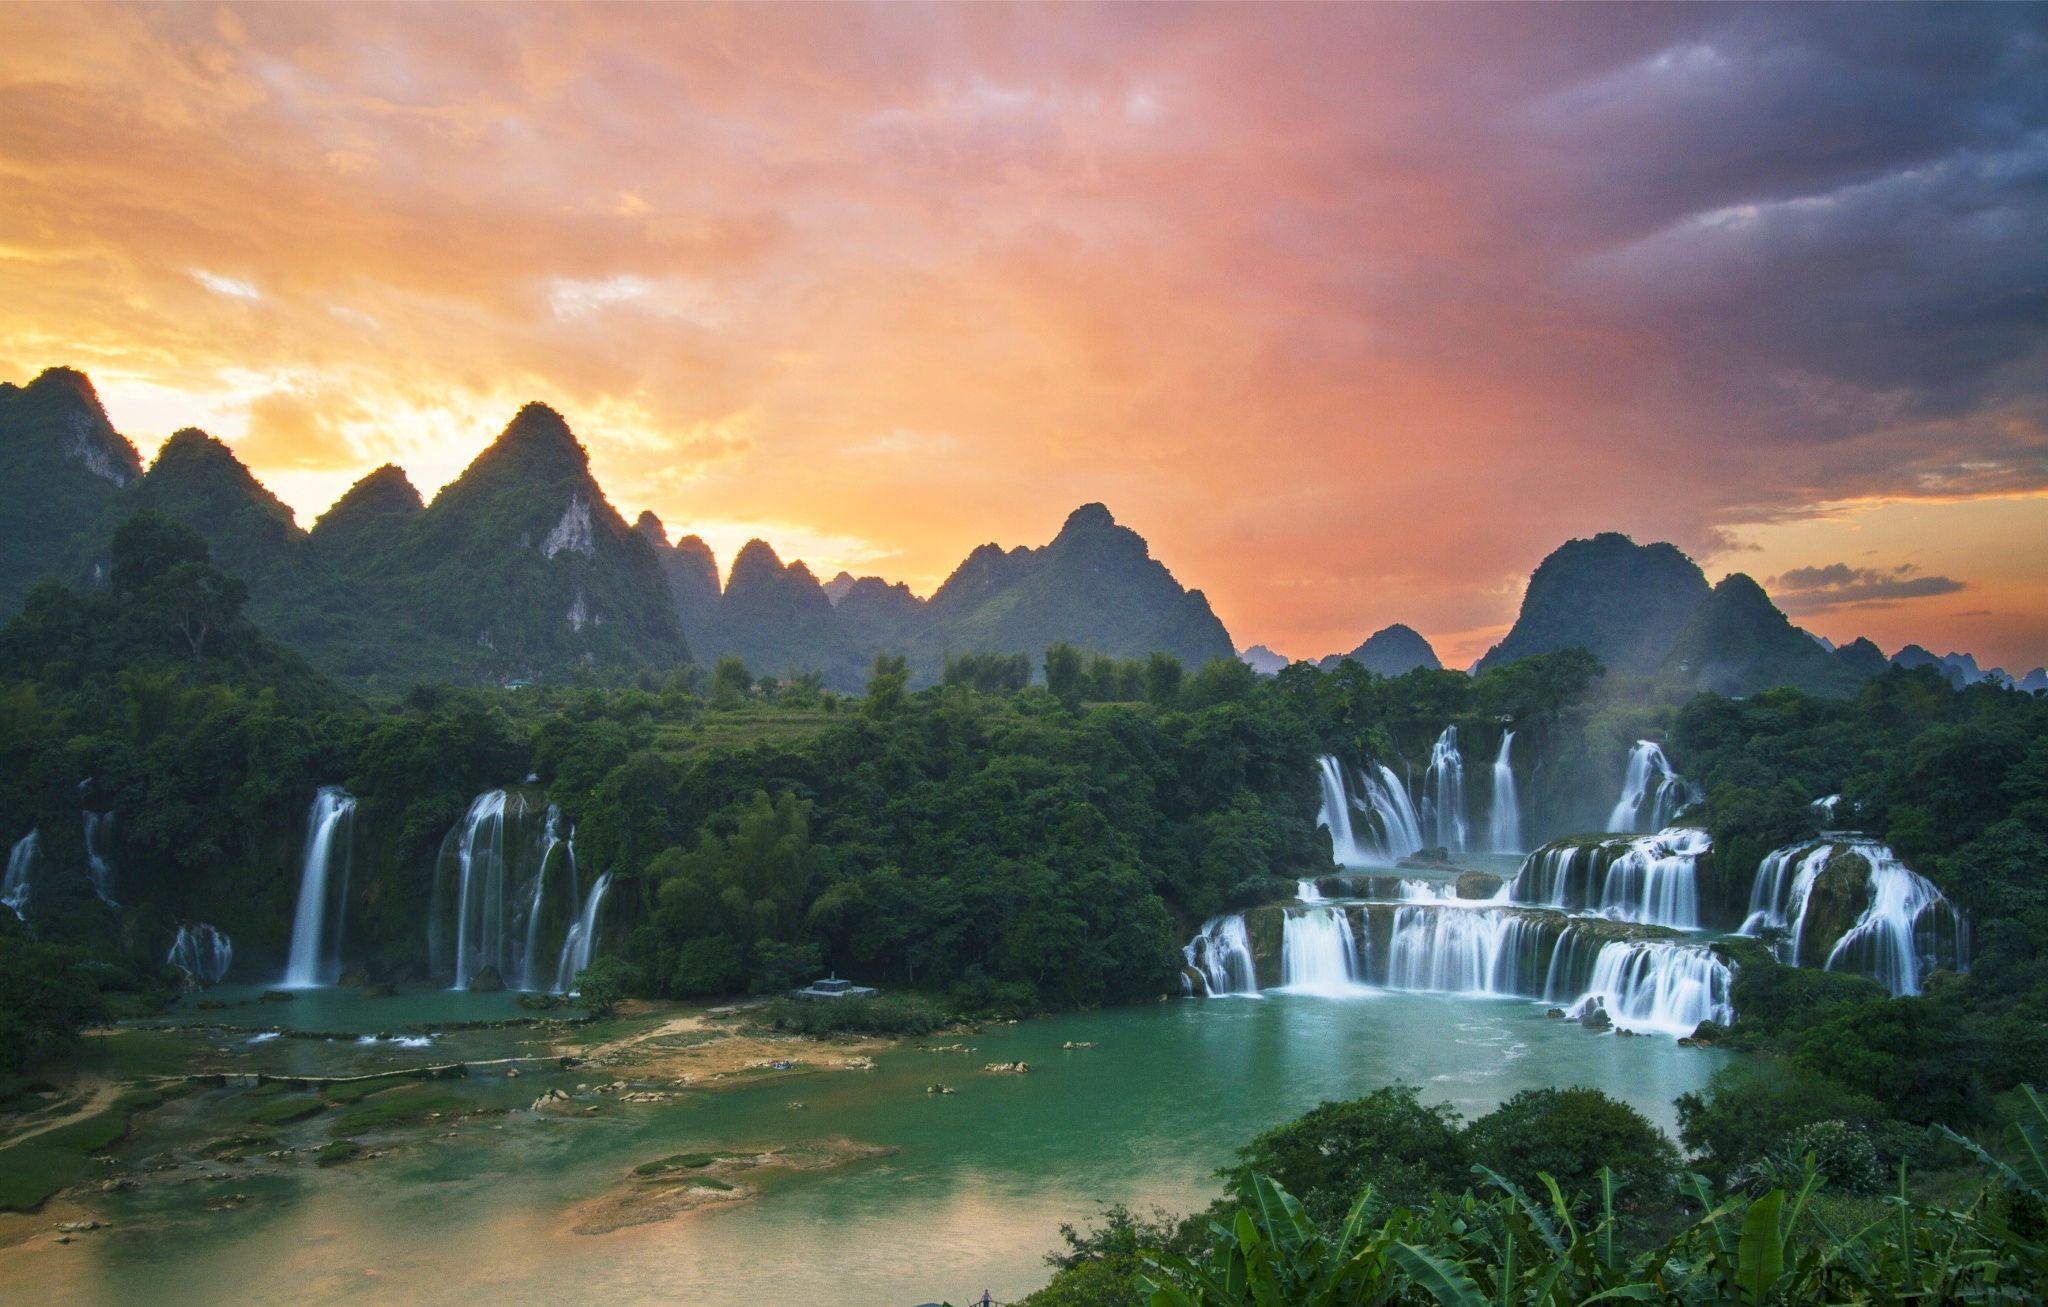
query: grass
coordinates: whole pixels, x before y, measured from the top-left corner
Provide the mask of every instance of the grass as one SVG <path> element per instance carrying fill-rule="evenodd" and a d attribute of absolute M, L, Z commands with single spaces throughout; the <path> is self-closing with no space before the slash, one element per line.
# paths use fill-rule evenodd
<path fill-rule="evenodd" d="M 475 1105 L 471 1100 L 428 1085 L 417 1085 L 382 1093 L 341 1113 L 332 1124 L 331 1132 L 336 1135 L 348 1135 L 417 1121 L 435 1113 L 450 1116 L 474 1110 Z"/>
<path fill-rule="evenodd" d="M 33 1210 L 59 1191 L 86 1178 L 93 1170 L 92 1155 L 115 1144 L 125 1135 L 132 1115 L 163 1104 L 167 1095 L 155 1089 L 133 1089 L 122 1094 L 107 1107 L 12 1146 L 0 1148 L 0 1210 Z"/>
<path fill-rule="evenodd" d="M 315 1165 L 322 1168 L 334 1166 L 353 1160 L 361 1154 L 363 1150 L 355 1141 L 343 1139 L 333 1141 L 321 1147 L 315 1154 Z"/>
<path fill-rule="evenodd" d="M 243 1119 L 251 1125 L 264 1126 L 276 1126 L 304 1120 L 325 1110 L 326 1104 L 317 1096 L 305 1094 L 290 1094 L 265 1097 L 243 1114 Z"/>
<path fill-rule="evenodd" d="M 269 1131 L 251 1130 L 217 1138 L 201 1146 L 200 1151 L 210 1157 L 220 1160 L 232 1160 L 252 1152 L 268 1151 L 277 1148 L 280 1144 L 279 1136 Z"/>
<path fill-rule="evenodd" d="M 775 1030 L 811 1036 L 845 1033 L 850 1034 L 928 1035 L 947 1024 L 948 1014 L 937 1003 L 918 995 L 884 995 L 871 999 L 809 1000 L 780 998 L 767 1006 L 762 1022 Z"/>
<path fill-rule="evenodd" d="M 324 1099 L 331 1104 L 346 1106 L 355 1104 L 372 1095 L 416 1083 L 412 1076 L 394 1075 L 327 1086 L 320 1090 Z"/>
<path fill-rule="evenodd" d="M 800 745 L 847 718 L 841 714 L 824 712 L 820 709 L 799 709 L 771 706 L 753 706 L 731 710 L 706 712 L 692 723 L 663 725 L 655 728 L 654 749 L 675 758 L 706 750 L 739 748 L 757 744 Z"/>
<path fill-rule="evenodd" d="M 722 1159 L 723 1154 L 707 1153 L 679 1154 L 644 1163 L 634 1168 L 634 1175 L 653 1176 L 677 1170 L 706 1168 Z"/>

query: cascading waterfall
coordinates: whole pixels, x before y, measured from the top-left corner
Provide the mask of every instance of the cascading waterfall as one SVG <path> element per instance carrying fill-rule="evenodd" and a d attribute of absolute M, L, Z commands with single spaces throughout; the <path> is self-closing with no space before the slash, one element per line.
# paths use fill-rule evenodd
<path fill-rule="evenodd" d="M 1325 901 L 1316 881 L 1309 879 L 1297 880 L 1297 896 L 1301 902 L 1309 904 L 1318 904 Z"/>
<path fill-rule="evenodd" d="M 1493 765 L 1492 778 L 1492 803 L 1489 830 L 1491 850 L 1498 853 L 1520 853 L 1522 845 L 1521 824 L 1516 787 L 1511 762 L 1511 747 L 1516 733 L 1510 730 L 1504 733 Z"/>
<path fill-rule="evenodd" d="M 1661 830 L 1697 797 L 1691 783 L 1673 771 L 1660 746 L 1650 740 L 1639 740 L 1631 751 L 1620 797 L 1610 813 L 1606 829 L 1614 833 L 1639 833 Z"/>
<path fill-rule="evenodd" d="M 83 814 L 83 835 L 89 875 L 96 895 L 109 906 L 118 906 L 113 894 L 114 884 L 114 869 L 109 851 L 115 813 L 111 811 L 96 813 L 89 810 Z"/>
<path fill-rule="evenodd" d="M 208 923 L 197 923 L 191 926 L 180 926 L 166 961 L 205 986 L 219 984 L 232 964 L 233 950 L 229 936 Z"/>
<path fill-rule="evenodd" d="M 562 967 L 571 961 L 570 946 L 583 919 L 575 898 L 579 878 L 575 855 L 575 833 L 573 828 L 565 838 L 561 833 L 562 816 L 552 804 L 546 810 L 540 866 L 532 880 L 525 907 L 526 926 L 520 989 L 537 992 L 550 978 L 543 967 L 546 955 L 541 942 L 542 927 L 548 916 L 546 898 L 550 883 L 562 884 L 568 894 L 566 906 L 572 920 L 554 971 L 554 991 L 567 991 L 559 976 Z M 600 877 L 600 883 L 608 885 L 608 877 Z"/>
<path fill-rule="evenodd" d="M 1348 915 L 1342 908 L 1322 907 L 1287 913 L 1283 923 L 1282 964 L 1283 986 L 1293 992 L 1329 996 L 1341 996 L 1360 992 L 1362 969 L 1357 940 Z"/>
<path fill-rule="evenodd" d="M 283 987 L 294 989 L 331 985 L 338 979 L 352 847 L 352 820 L 357 801 L 339 786 L 326 786 L 319 789 L 308 811 L 306 838 L 302 855 L 301 878 Z"/>
<path fill-rule="evenodd" d="M 1389 989 L 1491 995 L 1525 995 L 1532 976 L 1542 973 L 1545 922 L 1528 915 L 1503 909 L 1476 909 L 1409 904 L 1394 909 L 1383 982 Z"/>
<path fill-rule="evenodd" d="M 1768 931 L 1786 931 L 1789 939 L 1786 961 L 1798 965 L 1798 944 L 1805 906 L 1813 883 L 1836 847 L 1824 842 L 1819 844 L 1786 846 L 1767 855 L 1759 865 L 1744 922 L 1737 934 L 1756 938 Z"/>
<path fill-rule="evenodd" d="M 1733 1022 L 1732 972 L 1727 963 L 1704 947 L 1660 941 L 1609 942 L 1598 952 L 1592 975 L 1571 1014 L 1580 1018 L 1597 1003 L 1617 1026 L 1630 1030 L 1688 1036 L 1702 1021 Z"/>
<path fill-rule="evenodd" d="M 611 881 L 611 873 L 607 871 L 600 875 L 592 887 L 582 911 L 565 938 L 556 972 L 554 992 L 565 994 L 573 992 L 576 977 L 595 959 L 598 915 Z"/>
<path fill-rule="evenodd" d="M 594 955 L 596 916 L 610 879 L 601 876 L 586 898 L 581 892 L 574 834 L 555 805 L 534 803 L 519 789 L 495 789 L 478 795 L 442 843 L 428 928 L 430 966 L 436 974 L 451 976 L 455 989 L 470 989 L 490 968 L 506 986 L 529 991 L 562 990 Z"/>
<path fill-rule="evenodd" d="M 11 848 L 4 876 L 0 881 L 0 903 L 14 911 L 18 918 L 25 919 L 33 888 L 33 873 L 40 858 L 40 845 L 39 832 L 34 829 L 16 842 Z"/>
<path fill-rule="evenodd" d="M 1890 847 L 1871 839 L 1802 843 L 1773 851 L 1760 862 L 1742 934 L 1785 931 L 1788 943 L 1780 948 L 1794 965 L 1813 964 L 1805 938 L 1813 888 L 1834 858 L 1848 853 L 1860 856 L 1867 868 L 1864 886 L 1865 906 L 1854 923 L 1830 947 L 1820 966 L 1870 976 L 1896 995 L 1919 994 L 1926 973 L 1942 965 L 1965 971 L 1969 961 L 1969 923 L 1933 883 L 1905 866 Z"/>
<path fill-rule="evenodd" d="M 1258 991 L 1254 962 L 1242 914 L 1211 918 L 1183 950 L 1187 965 L 1203 977 L 1208 997 L 1240 994 L 1256 995 Z"/>
<path fill-rule="evenodd" d="M 1353 996 L 1372 989 L 1540 1000 L 1584 1014 L 1597 1005 L 1621 1029 L 1686 1035 L 1701 1021 L 1731 1022 L 1733 969 L 1706 944 L 1669 940 L 1614 939 L 1614 927 L 1577 923 L 1563 914 L 1440 897 L 1426 881 L 1400 883 L 1398 901 L 1342 905 L 1329 904 L 1284 908 L 1280 939 L 1282 984 L 1291 993 L 1321 997 Z M 1248 933 L 1242 916 L 1214 918 L 1183 951 L 1210 996 L 1259 993 Z"/>
<path fill-rule="evenodd" d="M 1423 782 L 1434 843 L 1452 852 L 1462 852 L 1466 847 L 1466 833 L 1463 770 L 1456 725 L 1447 725 L 1434 743 L 1429 764 Z"/>
<path fill-rule="evenodd" d="M 1498 901 L 1538 905 L 1573 911 L 1592 911 L 1611 919 L 1690 930 L 1700 928 L 1698 862 L 1712 847 L 1706 831 L 1689 828 L 1672 828 L 1647 836 L 1604 840 L 1591 844 L 1561 841 L 1529 854 L 1516 874 L 1498 893 Z"/>
<path fill-rule="evenodd" d="M 1382 764 L 1358 774 L 1357 794 L 1353 791 L 1352 774 L 1337 757 L 1327 755 L 1317 760 L 1322 801 L 1317 822 L 1330 831 L 1334 858 L 1342 866 L 1390 865 L 1417 852 L 1423 845 L 1419 822 L 1404 785 Z M 1354 813 L 1363 819 L 1362 824 L 1354 820 Z"/>

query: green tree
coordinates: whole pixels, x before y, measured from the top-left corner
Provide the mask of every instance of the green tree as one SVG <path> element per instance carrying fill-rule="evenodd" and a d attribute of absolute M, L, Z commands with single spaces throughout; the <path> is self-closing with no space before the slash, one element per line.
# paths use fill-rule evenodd
<path fill-rule="evenodd" d="M 1541 1175 L 1549 1174 L 1582 1217 L 1595 1212 L 1602 1204 L 1601 1170 L 1610 1170 L 1618 1187 L 1617 1207 L 1638 1214 L 1666 1211 L 1675 1198 L 1681 1158 L 1672 1142 L 1637 1110 L 1593 1088 L 1578 1087 L 1526 1089 L 1468 1127 L 1466 1137 L 1473 1159 L 1531 1192 L 1542 1192 Z"/>
<path fill-rule="evenodd" d="M 719 659 L 713 670 L 711 696 L 712 706 L 723 711 L 739 707 L 745 700 L 753 685 L 753 678 L 743 660 L 732 654 Z"/>
<path fill-rule="evenodd" d="M 1044 666 L 1047 688 L 1059 701 L 1071 710 L 1079 705 L 1087 690 L 1087 679 L 1081 652 L 1070 644 L 1057 643 L 1044 650 Z"/>

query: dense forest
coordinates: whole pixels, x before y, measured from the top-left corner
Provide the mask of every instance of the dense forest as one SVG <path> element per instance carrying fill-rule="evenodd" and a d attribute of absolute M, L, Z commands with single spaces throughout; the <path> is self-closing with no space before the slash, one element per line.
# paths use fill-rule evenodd
<path fill-rule="evenodd" d="M 1954 1188 L 1970 1160 L 1939 1129 L 1981 1138 L 2012 1114 L 2020 1086 L 2048 1081 L 2048 893 L 2048 701 L 1986 684 L 1957 689 L 1932 668 L 1890 668 L 1846 699 L 1789 690 L 1664 701 L 1577 648 L 1529 656 L 1473 674 L 1421 669 L 1390 679 L 1349 661 L 1261 676 L 1237 660 L 1114 659 L 1056 645 L 1037 666 L 1014 654 L 949 657 L 935 686 L 914 690 L 903 658 L 877 657 L 860 696 L 839 695 L 812 677 L 755 676 L 735 657 L 609 689 L 423 687 L 372 702 L 335 685 L 248 622 L 245 591 L 189 529 L 144 512 L 116 533 L 105 587 L 38 586 L 0 637 L 1 830 L 37 833 L 14 913 L 0 913 L 0 1044 L 15 1075 L 62 1051 L 83 1024 L 161 1006 L 190 978 L 166 960 L 172 938 L 201 924 L 231 939 L 241 975 L 274 975 L 284 966 L 308 806 L 329 785 L 354 798 L 353 870 L 345 886 L 347 984 L 446 980 L 436 938 L 451 840 L 482 793 L 512 795 L 572 833 L 582 893 L 602 873 L 611 890 L 582 981 L 593 994 L 680 998 L 778 992 L 830 968 L 891 987 L 894 997 L 834 1013 L 840 1025 L 922 1031 L 947 1018 L 1105 1005 L 1181 992 L 1182 946 L 1204 917 L 1292 896 L 1297 880 L 1332 870 L 1330 834 L 1318 824 L 1317 756 L 1402 764 L 1450 724 L 1484 747 L 1513 728 L 1530 805 L 1574 829 L 1635 738 L 1661 738 L 1695 781 L 1688 819 L 1711 832 L 1717 865 L 1741 870 L 1822 826 L 1814 799 L 1833 795 L 1969 914 L 1973 965 L 1901 998 L 1860 975 L 1779 964 L 1767 949 L 1736 940 L 1735 1022 L 1697 1035 L 1754 1054 L 1679 1105 L 1683 1142 L 1705 1190 L 1677 1188 L 1673 1144 L 1600 1094 L 1551 1092 L 1466 1125 L 1399 1088 L 1325 1109 L 1249 1145 L 1210 1218 L 1146 1221 L 1121 1212 L 1075 1240 L 1045 1301 L 1113 1301 L 1137 1274 L 1171 1301 L 1237 1301 L 1200 1286 L 1247 1263 L 1310 1278 L 1372 1244 L 1383 1276 L 1430 1276 L 1429 1263 L 1390 1251 L 1435 1241 L 1440 1259 L 1515 1246 L 1589 1292 L 1658 1258 L 1699 1267 L 1722 1235 L 1682 1219 L 1725 1201 L 1803 1203 L 1778 1219 L 1788 1267 L 1831 1201 L 1851 1213 L 1903 1173 Z M 2038 1225 L 2038 1200 L 2016 1190 L 1941 1227 L 1957 1240 L 2017 1239 Z M 1801 1270 L 1803 1286 L 1865 1285 L 1839 1267 Z"/>

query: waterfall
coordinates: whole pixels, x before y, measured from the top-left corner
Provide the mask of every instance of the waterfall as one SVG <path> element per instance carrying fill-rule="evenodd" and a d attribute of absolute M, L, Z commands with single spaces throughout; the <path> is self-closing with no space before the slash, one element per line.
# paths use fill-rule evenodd
<path fill-rule="evenodd" d="M 1321 796 L 1318 824 L 1330 831 L 1334 859 L 1341 865 L 1357 865 L 1367 860 L 1355 837 L 1351 819 L 1352 801 L 1348 793 L 1341 763 L 1334 756 L 1324 755 L 1318 762 Z"/>
<path fill-rule="evenodd" d="M 32 874 L 40 855 L 39 831 L 32 829 L 11 847 L 4 877 L 0 882 L 0 903 L 13 910 L 17 917 L 24 920 L 33 889 Z"/>
<path fill-rule="evenodd" d="M 1768 930 L 1785 930 L 1789 941 L 1779 951 L 1794 965 L 1811 965 L 1805 937 L 1808 908 L 1816 881 L 1835 857 L 1850 853 L 1860 856 L 1868 868 L 1864 888 L 1867 903 L 1857 919 L 1830 948 L 1821 967 L 1870 975 L 1895 995 L 1917 995 L 1927 972 L 1939 966 L 1968 969 L 1969 923 L 1933 883 L 1905 866 L 1889 846 L 1869 839 L 1799 843 L 1773 851 L 1760 862 L 1741 934 L 1758 936 Z"/>
<path fill-rule="evenodd" d="M 88 810 L 83 815 L 84 844 L 90 878 L 96 895 L 107 904 L 117 906 L 113 893 L 114 883 L 114 871 L 108 847 L 112 831 L 114 812 L 95 813 Z"/>
<path fill-rule="evenodd" d="M 1282 966 L 1283 986 L 1291 991 L 1329 997 L 1357 993 L 1363 989 L 1358 944 L 1348 916 L 1341 908 L 1321 907 L 1286 914 L 1283 925 Z"/>
<path fill-rule="evenodd" d="M 1631 751 L 1620 797 L 1610 813 L 1606 829 L 1617 834 L 1659 830 L 1675 818 L 1684 807 L 1695 800 L 1695 792 L 1690 782 L 1673 772 L 1660 746 L 1650 740 L 1639 740 Z"/>
<path fill-rule="evenodd" d="M 598 914 L 611 881 L 611 873 L 607 871 L 599 876 L 593 885 L 577 921 L 571 925 L 564 941 L 556 972 L 554 992 L 565 994 L 573 992 L 576 978 L 595 958 Z"/>
<path fill-rule="evenodd" d="M 1344 866 L 1389 865 L 1418 851 L 1423 844 L 1417 817 L 1403 784 L 1382 764 L 1359 775 L 1359 795 L 1353 793 L 1350 774 L 1337 757 L 1326 755 L 1317 760 L 1322 801 L 1317 823 L 1330 831 L 1335 861 Z M 1364 830 L 1359 830 L 1353 819 L 1354 812 L 1365 817 Z"/>
<path fill-rule="evenodd" d="M 1496 853 L 1513 853 L 1522 851 L 1521 821 L 1517 794 L 1510 756 L 1515 732 L 1505 731 L 1493 766 L 1492 779 L 1493 786 L 1491 818 L 1489 823 L 1490 847 Z"/>
<path fill-rule="evenodd" d="M 1704 947 L 1659 941 L 1611 942 L 1602 947 L 1594 963 L 1593 973 L 1571 1014 L 1580 1018 L 1597 1003 L 1620 1028 L 1686 1037 L 1706 1019 L 1725 1025 L 1733 1021 L 1734 1013 L 1730 997 L 1734 975 L 1726 962 Z"/>
<path fill-rule="evenodd" d="M 1466 833 L 1462 758 L 1459 749 L 1456 725 L 1447 725 L 1434 743 L 1428 768 L 1423 781 L 1435 844 L 1453 852 L 1462 852 L 1466 846 Z"/>
<path fill-rule="evenodd" d="M 1525 994 L 1531 978 L 1543 970 L 1542 953 L 1546 923 L 1527 914 L 1495 908 L 1471 909 L 1416 904 L 1394 909 L 1385 973 L 1386 987 L 1399 990 L 1497 995 Z"/>
<path fill-rule="evenodd" d="M 1755 878 L 1745 919 L 1737 934 L 1756 938 L 1769 930 L 1789 932 L 1790 944 L 1786 959 L 1796 966 L 1799 928 L 1803 923 L 1804 908 L 1813 883 L 1835 848 L 1832 844 L 1794 845 L 1775 850 L 1762 860 Z"/>
<path fill-rule="evenodd" d="M 1937 964 L 1944 949 L 1959 971 L 1967 966 L 1967 925 L 1932 882 L 1905 867 L 1888 846 L 1860 841 L 1854 848 L 1868 862 L 1868 905 L 1854 926 L 1833 946 L 1824 965 L 1826 970 L 1844 969 L 1871 975 L 1895 995 L 1919 994 L 1924 971 Z M 1925 931 L 1927 948 L 1921 947 Z"/>
<path fill-rule="evenodd" d="M 1558 913 L 1431 897 L 1436 890 L 1422 881 L 1400 882 L 1400 900 L 1350 908 L 1321 904 L 1281 910 L 1281 974 L 1287 992 L 1314 997 L 1347 997 L 1378 987 L 1393 991 L 1518 998 L 1570 1007 L 1579 1016 L 1598 1006 L 1621 1028 L 1686 1036 L 1700 1021 L 1732 1022 L 1732 968 L 1705 944 L 1668 940 L 1616 940 L 1614 927 L 1575 921 Z M 1202 992 L 1212 996 L 1259 993 L 1245 919 L 1232 916 L 1211 919 L 1184 949 L 1189 971 L 1203 978 Z"/>
<path fill-rule="evenodd" d="M 1700 928 L 1698 860 L 1711 849 L 1711 839 L 1705 830 L 1673 827 L 1651 835 L 1601 841 L 1591 844 L 1560 841 L 1531 853 L 1500 893 L 1500 900 L 1574 911 L 1592 911 L 1611 919 L 1690 930 Z"/>
<path fill-rule="evenodd" d="M 1325 900 L 1315 880 L 1309 879 L 1297 880 L 1297 896 L 1300 901 L 1306 904 L 1321 904 Z"/>
<path fill-rule="evenodd" d="M 479 794 L 442 842 L 428 926 L 430 967 L 436 975 L 451 975 L 454 988 L 466 990 L 490 967 L 508 987 L 532 992 L 561 988 L 563 968 L 591 955 L 571 947 L 586 917 L 592 918 L 603 893 L 593 885 L 591 901 L 580 897 L 574 835 L 557 806 L 533 804 L 521 790 L 495 789 Z M 595 926 L 582 930 L 587 939 Z"/>
<path fill-rule="evenodd" d="M 351 854 L 352 817 L 357 801 L 338 786 L 321 787 L 309 808 L 299 891 L 283 988 L 309 988 L 332 984 L 338 978 Z"/>
<path fill-rule="evenodd" d="M 1254 962 L 1243 918 L 1240 914 L 1211 918 L 1183 950 L 1188 966 L 1204 978 L 1207 994 L 1212 997 L 1239 994 L 1256 995 L 1258 991 Z"/>
<path fill-rule="evenodd" d="M 556 993 L 567 991 L 560 975 L 561 967 L 570 961 L 570 946 L 583 916 L 575 897 L 579 878 L 575 855 L 575 833 L 573 828 L 565 838 L 561 834 L 562 815 L 552 804 L 546 810 L 542 850 L 537 871 L 526 896 L 523 965 L 519 989 L 537 992 L 552 977 Z M 571 922 L 553 973 L 548 973 L 543 965 L 547 955 L 540 938 L 547 913 L 546 893 L 551 880 L 564 886 L 566 893 L 566 910 Z M 561 875 L 552 874 L 558 862 L 564 869 Z M 600 884 L 608 884 L 608 877 L 600 877 Z"/>
<path fill-rule="evenodd" d="M 175 967 L 207 987 L 218 984 L 224 977 L 232 963 L 233 950 L 230 938 L 209 923 L 197 923 L 190 927 L 180 926 L 166 960 L 168 965 Z"/>

